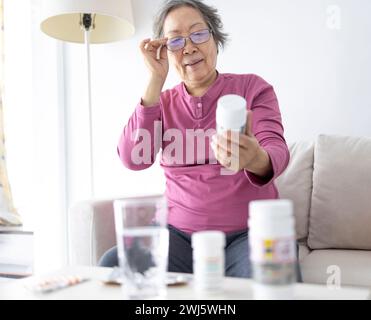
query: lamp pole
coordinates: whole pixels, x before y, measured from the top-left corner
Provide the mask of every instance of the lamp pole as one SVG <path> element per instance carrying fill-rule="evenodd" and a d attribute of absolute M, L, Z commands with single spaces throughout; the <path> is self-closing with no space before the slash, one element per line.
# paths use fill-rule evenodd
<path fill-rule="evenodd" d="M 87 70 L 88 92 L 88 110 L 89 132 L 89 145 L 90 167 L 90 195 L 93 199 L 95 195 L 95 190 L 94 167 L 94 160 L 93 137 L 93 127 L 92 104 L 91 81 L 91 75 L 90 52 L 90 32 L 94 27 L 94 23 L 93 19 L 92 14 L 82 14 L 82 26 L 84 30 L 85 40 L 87 59 Z"/>

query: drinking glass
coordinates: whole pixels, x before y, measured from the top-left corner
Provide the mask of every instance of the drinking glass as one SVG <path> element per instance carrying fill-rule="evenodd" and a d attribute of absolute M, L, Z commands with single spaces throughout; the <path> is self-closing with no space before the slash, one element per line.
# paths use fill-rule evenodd
<path fill-rule="evenodd" d="M 119 262 L 121 270 L 122 282 L 122 289 L 126 298 L 131 299 L 147 299 L 160 298 L 166 296 L 166 277 L 168 258 L 169 235 L 167 227 L 167 203 L 165 197 L 161 196 L 152 196 L 148 197 L 140 197 L 121 200 L 116 200 L 114 204 L 115 224 Z"/>

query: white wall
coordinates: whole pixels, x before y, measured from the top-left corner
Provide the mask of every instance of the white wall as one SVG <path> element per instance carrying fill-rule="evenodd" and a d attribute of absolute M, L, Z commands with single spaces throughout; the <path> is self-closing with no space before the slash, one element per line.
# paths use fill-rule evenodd
<path fill-rule="evenodd" d="M 223 70 L 235 72 L 253 72 L 261 75 L 274 85 L 279 98 L 288 140 L 313 139 L 320 133 L 363 135 L 371 136 L 371 128 L 368 124 L 371 117 L 371 94 L 368 88 L 371 82 L 371 20 L 369 16 L 371 9 L 371 2 L 366 0 L 278 0 L 252 0 L 248 1 L 232 1 L 242 9 L 232 11 L 224 1 L 215 1 L 224 12 L 226 28 L 232 36 L 232 44 L 220 60 Z M 340 9 L 339 24 L 337 29 L 336 8 Z"/>
<path fill-rule="evenodd" d="M 279 99 L 288 141 L 313 139 L 321 133 L 371 136 L 371 91 L 367 89 L 371 82 L 371 21 L 368 14 L 371 10 L 371 2 L 367 0 L 234 0 L 210 0 L 205 2 L 217 6 L 224 22 L 225 29 L 231 36 L 229 46 L 219 57 L 218 69 L 222 72 L 257 73 L 273 84 Z M 96 166 L 96 189 L 98 197 L 106 197 L 130 194 L 158 192 L 164 189 L 164 180 L 161 169 L 157 165 L 143 172 L 131 172 L 122 166 L 116 154 L 116 146 L 120 133 L 140 98 L 146 82 L 146 70 L 137 47 L 140 40 L 151 35 L 152 19 L 161 1 L 157 0 L 133 0 L 136 29 L 135 37 L 120 43 L 105 45 L 97 45 L 92 48 L 92 61 L 95 158 Z M 68 45 L 67 56 L 69 75 L 67 81 L 69 89 L 68 95 L 69 107 L 75 118 L 74 139 L 78 139 L 78 129 L 84 121 L 85 114 L 76 113 L 77 108 L 82 108 L 81 104 L 84 87 L 80 81 L 84 78 L 84 47 L 77 45 Z M 83 168 L 83 163 L 75 160 L 80 157 L 75 153 L 71 168 L 76 173 L 76 167 Z M 166 86 L 174 85 L 179 81 L 173 71 Z M 75 181 L 87 181 L 81 174 L 74 177 Z M 75 193 L 70 199 L 76 200 L 80 197 Z"/>

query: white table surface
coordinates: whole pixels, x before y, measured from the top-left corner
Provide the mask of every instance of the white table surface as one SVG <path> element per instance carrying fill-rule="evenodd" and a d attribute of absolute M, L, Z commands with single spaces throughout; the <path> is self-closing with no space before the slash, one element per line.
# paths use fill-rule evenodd
<path fill-rule="evenodd" d="M 34 283 L 37 279 L 46 277 L 33 277 L 0 283 L 0 300 L 18 299 L 35 300 L 43 299 L 48 300 L 53 299 L 66 300 L 115 300 L 124 299 L 120 286 L 103 284 L 103 280 L 106 280 L 112 269 L 108 268 L 88 267 L 70 267 L 50 274 L 53 275 L 78 275 L 90 278 L 90 280 L 72 287 L 66 288 L 55 292 L 44 294 L 35 294 L 27 288 L 27 285 Z M 192 281 L 186 285 L 175 287 L 168 287 L 167 294 L 164 300 L 247 300 L 252 299 L 252 281 L 248 279 L 226 277 L 223 282 L 223 289 L 221 293 L 217 294 L 203 295 L 197 294 L 193 289 L 193 285 Z M 302 300 L 302 299 L 331 300 L 355 299 L 357 300 L 370 299 L 370 290 L 366 288 L 343 287 L 339 289 L 330 289 L 325 286 L 310 284 L 295 284 L 295 299 Z"/>

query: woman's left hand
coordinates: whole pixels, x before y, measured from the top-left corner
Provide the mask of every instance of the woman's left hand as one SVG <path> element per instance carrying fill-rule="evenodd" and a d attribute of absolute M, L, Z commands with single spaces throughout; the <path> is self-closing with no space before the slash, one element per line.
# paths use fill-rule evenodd
<path fill-rule="evenodd" d="M 268 153 L 260 146 L 258 141 L 251 130 L 252 124 L 252 113 L 250 110 L 247 117 L 245 134 L 241 134 L 237 132 L 227 131 L 221 134 L 215 134 L 212 138 L 211 146 L 214 152 L 215 156 L 219 163 L 231 171 L 238 172 L 244 169 L 260 177 L 267 177 L 271 175 L 273 170 Z"/>

